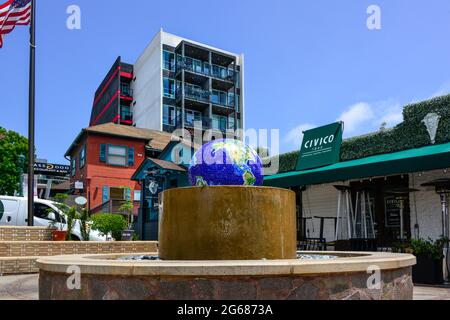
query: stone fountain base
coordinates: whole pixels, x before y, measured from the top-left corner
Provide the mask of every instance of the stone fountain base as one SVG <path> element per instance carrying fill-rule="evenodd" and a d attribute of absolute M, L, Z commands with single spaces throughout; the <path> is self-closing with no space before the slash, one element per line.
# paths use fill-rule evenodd
<path fill-rule="evenodd" d="M 318 254 L 336 255 L 340 258 L 329 260 L 216 261 L 122 261 L 116 260 L 126 255 L 61 256 L 44 258 L 38 261 L 40 269 L 39 292 L 41 300 L 158 300 L 317 300 L 343 300 L 352 299 L 391 300 L 411 300 L 413 296 L 413 286 L 410 267 L 415 264 L 415 257 L 411 255 L 382 253 L 370 253 L 364 254 L 327 252 Z M 67 273 L 71 266 L 79 266 L 81 273 L 81 290 L 69 289 L 66 282 L 72 274 Z M 368 287 L 369 271 L 375 267 L 380 269 L 380 287 Z"/>

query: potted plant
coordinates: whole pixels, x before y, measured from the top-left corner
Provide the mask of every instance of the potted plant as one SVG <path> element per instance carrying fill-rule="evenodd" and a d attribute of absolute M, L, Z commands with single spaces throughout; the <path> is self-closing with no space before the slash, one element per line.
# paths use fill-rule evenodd
<path fill-rule="evenodd" d="M 53 220 L 49 222 L 49 227 L 52 231 L 52 237 L 53 241 L 65 241 L 67 236 L 67 231 L 62 230 L 62 224 L 60 224 L 60 229 L 58 229 L 56 221 Z"/>
<path fill-rule="evenodd" d="M 443 251 L 445 246 L 448 242 L 448 239 L 442 238 L 435 241 L 429 238 L 428 240 L 422 239 L 413 239 L 410 244 L 412 253 L 417 257 L 417 263 L 413 268 L 413 282 L 421 284 L 442 284 L 444 280 L 443 277 L 443 262 L 444 256 Z"/>

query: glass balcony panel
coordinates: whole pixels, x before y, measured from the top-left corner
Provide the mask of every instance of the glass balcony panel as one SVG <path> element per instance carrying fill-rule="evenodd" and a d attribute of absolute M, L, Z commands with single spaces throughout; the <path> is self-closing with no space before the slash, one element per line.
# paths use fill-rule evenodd
<path fill-rule="evenodd" d="M 224 92 L 220 92 L 220 94 L 219 99 L 220 97 L 219 103 L 222 105 L 226 106 L 227 104 L 227 94 Z"/>
<path fill-rule="evenodd" d="M 217 91 L 212 91 L 211 98 L 211 102 L 215 104 L 219 104 L 219 92 Z"/>
<path fill-rule="evenodd" d="M 209 63 L 204 63 L 203 68 L 203 73 L 208 76 L 210 76 L 211 71 L 211 67 Z"/>
<path fill-rule="evenodd" d="M 121 120 L 127 121 L 131 121 L 133 120 L 132 115 L 132 113 L 129 106 L 121 106 L 120 116 Z"/>
<path fill-rule="evenodd" d="M 126 84 L 121 84 L 121 95 L 123 96 L 127 96 L 132 97 L 133 95 L 132 89 L 131 89 L 130 85 Z"/>

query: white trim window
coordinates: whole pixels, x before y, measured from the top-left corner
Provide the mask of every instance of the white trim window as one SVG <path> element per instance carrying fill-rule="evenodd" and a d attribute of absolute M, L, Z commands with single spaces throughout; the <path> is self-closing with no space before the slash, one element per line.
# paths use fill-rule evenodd
<path fill-rule="evenodd" d="M 107 157 L 107 163 L 111 165 L 120 166 L 127 166 L 127 147 L 109 145 L 107 149 L 108 150 Z"/>
<path fill-rule="evenodd" d="M 176 88 L 175 84 L 175 80 L 165 77 L 164 76 L 163 83 L 163 93 L 164 97 L 174 99 L 176 90 L 174 89 Z"/>
<path fill-rule="evenodd" d="M 175 126 L 176 124 L 176 108 L 173 106 L 168 105 L 164 105 L 163 108 L 163 124 L 166 125 L 171 126 Z"/>

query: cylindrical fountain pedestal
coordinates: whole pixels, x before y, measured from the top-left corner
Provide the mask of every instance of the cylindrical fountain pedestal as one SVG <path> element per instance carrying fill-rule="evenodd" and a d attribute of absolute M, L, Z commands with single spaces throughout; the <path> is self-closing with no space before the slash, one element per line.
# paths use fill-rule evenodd
<path fill-rule="evenodd" d="M 229 186 L 203 187 L 197 187 L 174 189 L 165 191 L 160 198 L 159 255 L 162 260 L 227 260 L 296 259 L 297 255 L 296 238 L 296 210 L 295 193 L 289 190 L 263 187 Z"/>

